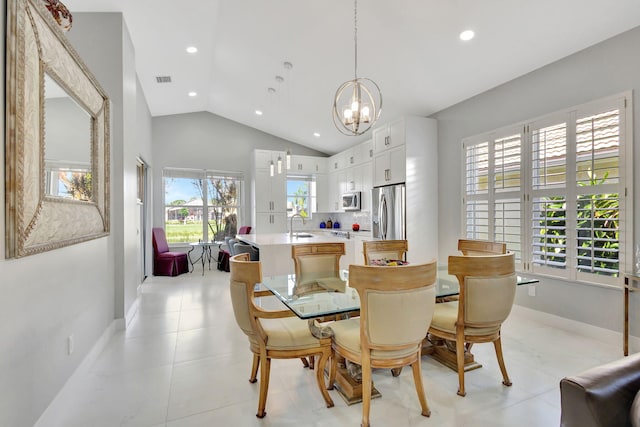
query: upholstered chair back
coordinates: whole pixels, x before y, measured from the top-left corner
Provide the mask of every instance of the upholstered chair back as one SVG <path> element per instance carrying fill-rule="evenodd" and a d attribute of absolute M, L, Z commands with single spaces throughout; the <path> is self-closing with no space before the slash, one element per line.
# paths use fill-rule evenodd
<path fill-rule="evenodd" d="M 363 266 L 351 265 L 349 272 L 349 285 L 358 291 L 361 303 L 360 320 L 363 344 L 372 350 L 372 357 L 387 357 L 382 354 L 386 349 L 389 358 L 396 358 L 401 355 L 414 353 L 425 337 L 431 323 L 435 302 L 436 261 L 429 263 L 391 267 L 379 266 Z"/>
<path fill-rule="evenodd" d="M 250 311 L 250 306 L 252 303 L 252 295 L 255 284 L 262 281 L 261 266 L 259 262 L 255 262 L 249 261 L 249 254 L 241 254 L 230 258 L 230 294 L 235 318 L 237 323 L 240 328 L 247 336 L 253 345 L 257 345 L 257 341 L 256 322 Z"/>
<path fill-rule="evenodd" d="M 367 241 L 363 242 L 363 252 L 365 264 L 370 265 L 375 260 L 388 259 L 399 260 L 403 260 L 408 249 L 408 244 L 407 240 L 384 240 L 382 241 Z"/>
<path fill-rule="evenodd" d="M 517 280 L 513 253 L 476 256 L 449 256 L 449 274 L 456 275 L 463 285 L 461 291 L 461 301 L 463 312 L 465 328 L 465 334 L 472 333 L 467 329 L 478 328 L 493 328 L 497 330 L 510 314 L 515 296 Z M 490 331 L 481 330 L 477 333 L 485 334 Z"/>
<path fill-rule="evenodd" d="M 338 277 L 340 265 L 340 259 L 345 253 L 345 247 L 344 243 L 310 243 L 308 244 L 292 245 L 292 256 L 294 263 L 296 276 L 301 280 L 308 281 L 323 277 L 331 276 Z"/>

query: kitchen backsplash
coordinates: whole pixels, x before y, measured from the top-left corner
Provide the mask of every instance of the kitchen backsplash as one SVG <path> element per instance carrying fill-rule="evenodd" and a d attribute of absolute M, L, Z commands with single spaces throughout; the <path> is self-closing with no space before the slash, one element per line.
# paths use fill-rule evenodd
<path fill-rule="evenodd" d="M 355 212 L 331 213 L 313 213 L 312 219 L 305 219 L 305 224 L 302 226 L 302 221 L 298 218 L 294 218 L 294 230 L 316 230 L 320 228 L 320 222 L 327 222 L 330 218 L 333 223 L 337 221 L 340 225 L 340 229 L 347 231 L 351 230 L 354 223 L 358 223 L 362 231 L 371 230 L 371 213 L 367 211 L 359 211 Z"/>

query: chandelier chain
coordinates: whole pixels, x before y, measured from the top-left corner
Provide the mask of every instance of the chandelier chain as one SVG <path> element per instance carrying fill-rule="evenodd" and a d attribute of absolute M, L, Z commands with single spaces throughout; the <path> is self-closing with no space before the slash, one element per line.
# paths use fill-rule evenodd
<path fill-rule="evenodd" d="M 354 80 L 357 80 L 358 57 L 358 53 L 357 32 L 357 0 L 354 0 L 354 44 L 355 48 L 354 49 L 355 53 L 354 58 Z"/>

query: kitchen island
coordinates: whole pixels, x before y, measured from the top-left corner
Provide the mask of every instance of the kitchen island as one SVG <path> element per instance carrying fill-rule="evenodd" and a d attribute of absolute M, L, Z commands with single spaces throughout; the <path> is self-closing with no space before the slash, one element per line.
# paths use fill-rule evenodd
<path fill-rule="evenodd" d="M 291 236 L 287 233 L 253 234 L 248 234 L 236 235 L 237 239 L 258 249 L 261 263 L 263 276 L 271 276 L 289 274 L 294 272 L 294 264 L 291 255 L 291 246 L 300 244 L 311 243 L 334 243 L 339 242 L 345 244 L 345 255 L 341 258 L 340 265 L 340 269 L 348 269 L 348 266 L 356 262 L 355 256 L 356 250 L 356 240 L 351 239 L 344 237 L 333 236 L 325 232 L 306 232 L 302 231 Z"/>

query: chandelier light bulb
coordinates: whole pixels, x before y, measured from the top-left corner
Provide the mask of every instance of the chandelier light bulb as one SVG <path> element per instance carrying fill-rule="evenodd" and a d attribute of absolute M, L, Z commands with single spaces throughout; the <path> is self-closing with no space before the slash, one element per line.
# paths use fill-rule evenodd
<path fill-rule="evenodd" d="M 275 167 L 274 169 L 274 163 L 275 162 L 271 161 L 269 166 L 270 176 L 271 177 L 273 177 L 275 175 L 274 171 Z"/>
<path fill-rule="evenodd" d="M 277 163 L 277 170 L 278 174 L 281 174 L 282 172 L 282 157 L 280 156 L 278 156 Z"/>
<path fill-rule="evenodd" d="M 289 170 L 290 170 L 291 166 L 291 153 L 290 149 L 287 149 L 286 156 L 285 155 L 286 161 L 286 169 Z"/>

